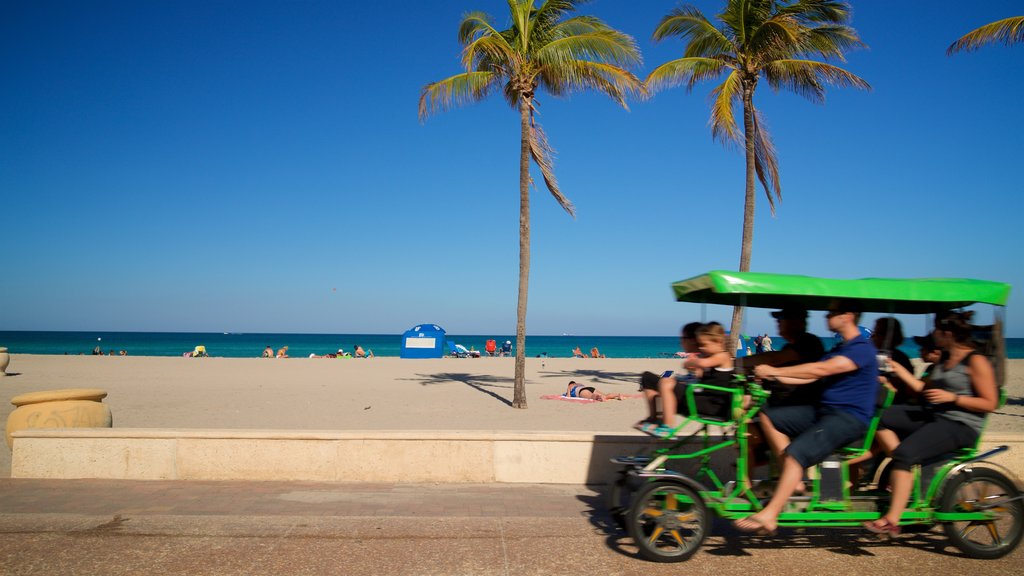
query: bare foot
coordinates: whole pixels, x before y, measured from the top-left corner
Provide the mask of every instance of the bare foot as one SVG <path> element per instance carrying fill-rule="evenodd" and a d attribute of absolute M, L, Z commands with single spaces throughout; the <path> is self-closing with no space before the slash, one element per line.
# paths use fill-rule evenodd
<path fill-rule="evenodd" d="M 738 530 L 742 532 L 751 533 L 762 536 L 771 536 L 776 534 L 777 525 L 766 521 L 755 515 L 740 519 L 733 522 L 733 526 Z"/>

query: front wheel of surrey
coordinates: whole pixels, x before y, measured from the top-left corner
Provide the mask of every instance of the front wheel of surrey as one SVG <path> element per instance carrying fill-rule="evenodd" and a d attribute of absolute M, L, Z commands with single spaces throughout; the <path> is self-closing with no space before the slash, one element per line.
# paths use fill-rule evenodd
<path fill-rule="evenodd" d="M 686 560 L 697 551 L 707 534 L 709 523 L 707 507 L 697 492 L 686 486 L 674 483 L 656 482 L 647 485 L 636 494 L 626 518 L 627 531 L 638 547 L 640 555 L 645 559 L 658 562 L 676 562 Z"/>
<path fill-rule="evenodd" d="M 1024 534 L 1024 503 L 1014 483 L 997 470 L 977 468 L 957 475 L 944 489 L 941 497 L 940 510 L 947 513 L 987 510 L 995 515 L 991 520 L 954 522 L 945 524 L 944 529 L 954 545 L 970 558 L 985 559 L 1000 558 L 1015 549 Z"/>

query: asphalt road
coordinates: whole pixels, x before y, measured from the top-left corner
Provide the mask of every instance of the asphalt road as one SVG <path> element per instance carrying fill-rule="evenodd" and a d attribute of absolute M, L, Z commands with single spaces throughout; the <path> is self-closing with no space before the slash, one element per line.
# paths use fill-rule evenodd
<path fill-rule="evenodd" d="M 639 559 L 631 540 L 617 529 L 606 512 L 602 494 L 588 487 L 553 485 L 431 485 L 286 482 L 216 482 L 0 479 L 0 574 L 91 575 L 97 574 L 282 575 L 296 574 L 397 575 L 692 575 L 855 574 L 859 576 L 906 574 L 1024 575 L 1024 553 L 1020 548 L 999 561 L 968 560 L 950 546 L 941 530 L 880 540 L 859 530 L 784 530 L 772 538 L 740 535 L 719 521 L 697 555 L 684 563 L 660 564 Z"/>

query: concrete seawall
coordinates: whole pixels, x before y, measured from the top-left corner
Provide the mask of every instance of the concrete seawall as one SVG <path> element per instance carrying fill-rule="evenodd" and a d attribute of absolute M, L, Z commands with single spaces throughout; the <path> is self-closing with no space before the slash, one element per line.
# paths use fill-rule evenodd
<path fill-rule="evenodd" d="M 640 453 L 653 446 L 652 440 L 641 436 L 566 432 L 310 431 L 109 428 L 105 429 L 32 429 L 15 433 L 12 460 L 12 478 L 82 478 L 152 480 L 296 480 L 358 482 L 514 483 L 603 484 L 612 479 L 615 469 L 608 459 L 614 456 Z M 1007 444 L 1011 449 L 991 460 L 1019 477 L 1024 476 L 1024 435 L 987 435 L 983 449 Z M 734 455 L 729 448 L 716 458 L 715 467 L 727 471 Z"/>

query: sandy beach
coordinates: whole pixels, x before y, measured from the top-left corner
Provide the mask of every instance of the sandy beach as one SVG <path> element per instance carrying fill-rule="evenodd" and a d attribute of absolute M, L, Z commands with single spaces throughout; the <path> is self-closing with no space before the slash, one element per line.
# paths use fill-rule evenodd
<path fill-rule="evenodd" d="M 527 359 L 528 410 L 513 410 L 513 358 L 406 360 L 395 358 L 353 359 L 261 359 L 13 355 L 7 377 L 0 379 L 0 416 L 4 420 L 14 408 L 8 400 L 26 392 L 67 388 L 100 388 L 107 391 L 115 427 L 138 428 L 273 429 L 296 430 L 437 430 L 584 431 L 632 434 L 631 425 L 647 413 L 641 398 L 585 404 L 540 398 L 563 393 L 569 380 L 585 383 L 601 391 L 636 394 L 639 374 L 645 370 L 657 372 L 679 368 L 677 359 Z M 1024 360 L 1010 360 L 1006 385 L 1010 401 L 990 418 L 989 431 L 1001 434 L 1024 434 Z M 5 447 L 0 452 L 0 477 L 10 475 L 10 453 Z"/>

